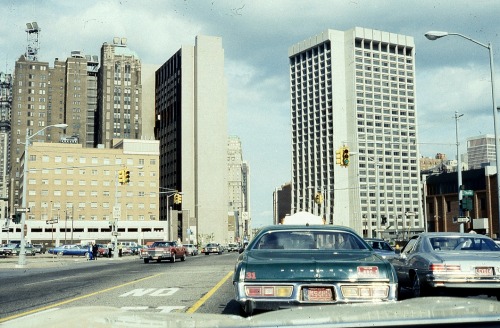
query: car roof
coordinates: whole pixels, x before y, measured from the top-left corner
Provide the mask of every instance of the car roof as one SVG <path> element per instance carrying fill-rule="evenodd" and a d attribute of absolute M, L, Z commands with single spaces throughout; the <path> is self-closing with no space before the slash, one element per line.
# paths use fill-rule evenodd
<path fill-rule="evenodd" d="M 491 239 L 490 237 L 480 234 L 463 233 L 457 232 L 426 232 L 420 234 L 413 237 L 414 238 L 418 236 L 427 237 L 436 237 L 440 236 L 455 237 L 463 237 L 486 238 Z"/>
<path fill-rule="evenodd" d="M 291 230 L 319 230 L 317 231 L 326 230 L 337 230 L 348 232 L 355 233 L 355 231 L 349 227 L 337 225 L 306 225 L 308 224 L 300 225 L 284 225 L 278 224 L 280 225 L 271 225 L 261 228 L 260 232 L 272 231 Z"/>

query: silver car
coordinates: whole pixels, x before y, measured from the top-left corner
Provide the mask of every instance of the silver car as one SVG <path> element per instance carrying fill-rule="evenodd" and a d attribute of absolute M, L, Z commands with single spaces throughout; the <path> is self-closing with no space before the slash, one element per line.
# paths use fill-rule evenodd
<path fill-rule="evenodd" d="M 500 248 L 493 240 L 486 236 L 478 234 L 447 232 L 433 232 L 431 233 L 423 233 L 410 239 L 398 256 L 389 260 L 393 265 L 397 273 L 400 288 L 405 287 L 410 288 L 414 297 L 434 294 L 439 291 L 454 292 L 465 295 L 485 295 L 496 296 L 500 301 Z"/>

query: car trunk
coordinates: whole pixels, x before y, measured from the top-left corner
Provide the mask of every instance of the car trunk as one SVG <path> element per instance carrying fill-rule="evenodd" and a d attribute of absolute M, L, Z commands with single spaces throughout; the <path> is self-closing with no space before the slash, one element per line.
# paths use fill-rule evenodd
<path fill-rule="evenodd" d="M 274 281 L 278 280 L 283 281 L 329 281 L 334 280 L 339 281 L 347 281 L 355 277 L 361 279 L 365 278 L 371 280 L 379 278 L 379 272 L 384 279 L 387 264 L 368 251 L 344 251 L 340 252 L 322 251 L 311 252 L 293 251 L 252 251 L 248 252 L 248 260 L 246 272 L 255 272 L 255 280 L 262 281 Z M 373 267 L 379 267 L 375 270 Z"/>

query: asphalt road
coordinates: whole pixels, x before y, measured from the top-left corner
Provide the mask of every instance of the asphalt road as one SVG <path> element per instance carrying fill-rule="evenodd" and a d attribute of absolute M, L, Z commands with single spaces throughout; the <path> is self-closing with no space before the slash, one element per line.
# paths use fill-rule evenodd
<path fill-rule="evenodd" d="M 26 315 L 43 311 L 61 309 L 78 306 L 116 307 L 130 311 L 147 311 L 152 313 L 177 312 L 231 314 L 239 314 L 239 307 L 233 300 L 231 276 L 238 253 L 225 253 L 221 255 L 201 255 L 190 257 L 184 262 L 178 261 L 174 263 L 167 262 L 146 264 L 136 256 L 128 256 L 116 259 L 100 258 L 96 261 L 89 261 L 79 257 L 55 257 L 44 255 L 27 258 L 27 266 L 16 268 L 17 258 L 0 258 L 0 323 Z"/>

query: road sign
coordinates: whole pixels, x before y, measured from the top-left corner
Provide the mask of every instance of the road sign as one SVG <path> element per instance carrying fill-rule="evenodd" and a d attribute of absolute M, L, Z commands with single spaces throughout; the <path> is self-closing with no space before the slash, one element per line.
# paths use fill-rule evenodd
<path fill-rule="evenodd" d="M 16 212 L 30 212 L 30 208 L 16 208 Z"/>
<path fill-rule="evenodd" d="M 55 219 L 51 220 L 46 220 L 46 224 L 51 224 L 58 223 L 58 219 Z"/>
<path fill-rule="evenodd" d="M 470 221 L 469 217 L 458 217 L 457 219 L 457 223 L 468 223 Z"/>
<path fill-rule="evenodd" d="M 473 190 L 462 190 L 462 196 L 473 196 L 473 192 L 474 194 Z"/>

